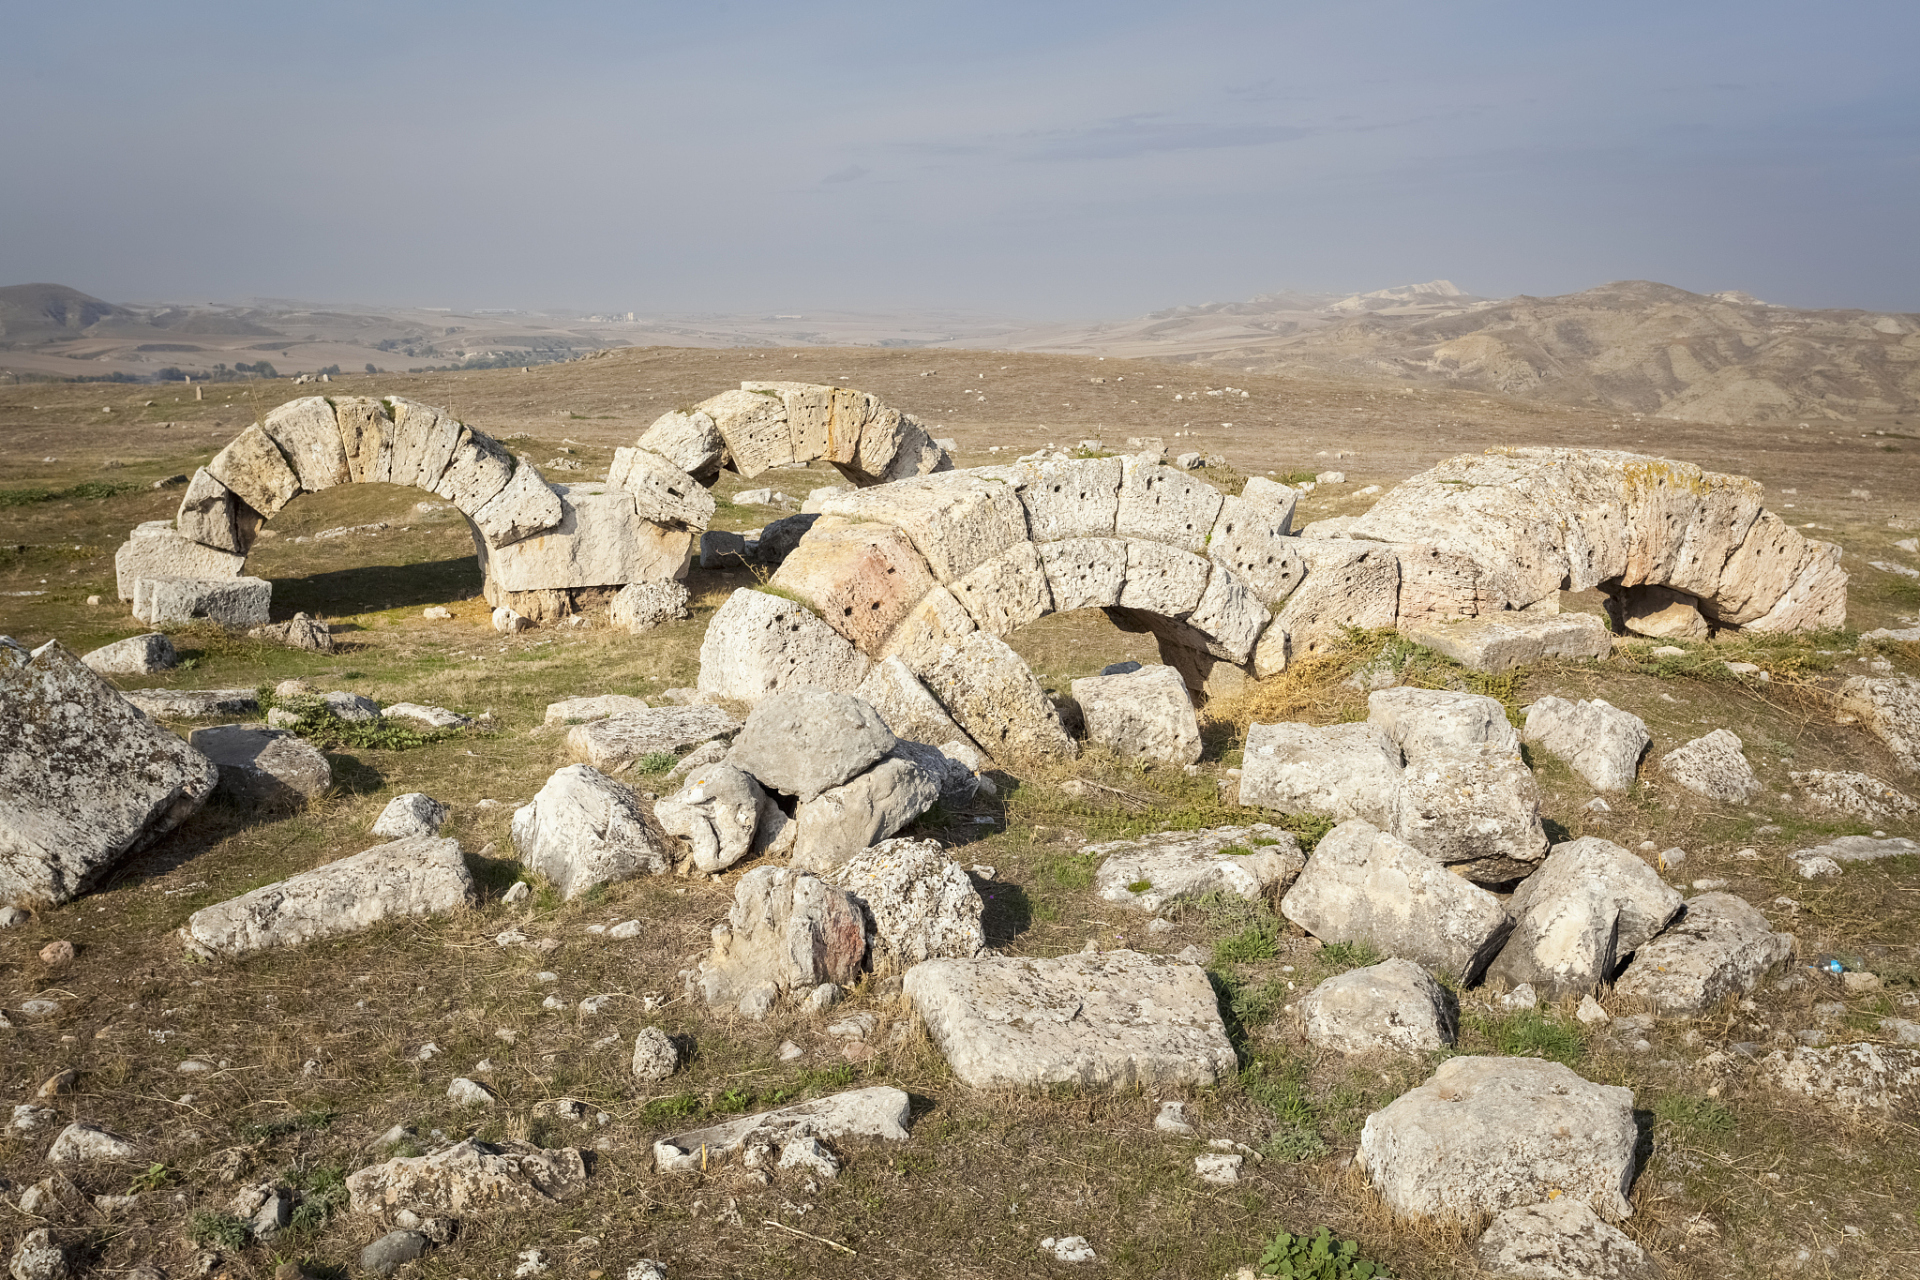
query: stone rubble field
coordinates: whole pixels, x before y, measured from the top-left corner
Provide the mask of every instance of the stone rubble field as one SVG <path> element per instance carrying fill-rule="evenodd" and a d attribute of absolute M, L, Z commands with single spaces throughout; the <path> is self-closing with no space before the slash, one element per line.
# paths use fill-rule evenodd
<path fill-rule="evenodd" d="M 1920 1249 L 1912 1139 L 1920 1102 L 1920 626 L 1898 603 L 1850 552 L 1783 517 L 1752 480 L 1646 454 L 1587 448 L 1502 448 L 1403 471 L 1358 505 L 1328 504 L 1333 470 L 1269 478 L 1159 440 L 1030 449 L 1003 463 L 844 383 L 760 378 L 668 412 L 607 453 L 608 480 L 562 485 L 417 393 L 291 401 L 200 457 L 172 521 L 136 521 L 70 644 L 9 596 L 0 670 L 0 1064 L 16 1098 L 0 1146 L 12 1276 L 319 1276 L 1252 1275 L 1276 1234 L 1320 1229 L 1401 1277 L 1903 1276 Z M 349 566 L 389 534 L 419 548 L 411 568 L 297 572 L 301 556 Z M 383 486 L 408 485 L 409 522 L 372 504 Z M 352 613 L 328 591 L 404 599 Z"/>

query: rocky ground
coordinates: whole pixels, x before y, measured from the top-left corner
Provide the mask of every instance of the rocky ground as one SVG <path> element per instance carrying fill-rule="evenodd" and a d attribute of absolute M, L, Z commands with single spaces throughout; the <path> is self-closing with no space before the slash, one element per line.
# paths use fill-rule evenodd
<path fill-rule="evenodd" d="M 958 441 L 962 466 L 1053 443 L 1154 437 L 1216 458 L 1215 483 L 1344 470 L 1303 502 L 1302 521 L 1364 511 L 1360 490 L 1492 443 L 1607 443 L 1755 475 L 1774 509 L 1847 548 L 1852 631 L 1733 643 L 1623 644 L 1603 663 L 1547 662 L 1499 677 L 1468 672 L 1390 635 L 1362 635 L 1200 717 L 1201 758 L 1191 771 L 1085 750 L 1078 760 L 988 773 L 994 791 L 942 802 L 904 834 L 940 841 L 970 874 L 988 947 L 1035 959 L 1118 950 L 1198 957 L 1213 976 L 1233 1056 L 1218 1082 L 1127 1088 L 978 1086 L 908 1011 L 897 975 L 859 977 L 832 1009 L 782 1004 L 761 1021 L 706 1006 L 683 986 L 755 860 L 707 875 L 640 876 L 565 899 L 516 852 L 512 817 L 571 759 L 569 717 L 545 724 L 548 703 L 614 692 L 650 700 L 694 683 L 706 621 L 751 571 L 695 571 L 690 616 L 636 637 L 601 627 L 493 631 L 463 523 L 410 492 L 361 485 L 295 500 L 248 563 L 274 583 L 275 619 L 303 609 L 333 624 L 330 655 L 192 629 L 173 635 L 181 666 L 122 687 L 257 689 L 280 681 L 490 718 L 413 736 L 315 719 L 332 784 L 311 800 L 218 798 L 95 891 L 1 931 L 0 1073 L 19 1108 L 0 1143 L 8 1247 L 45 1226 L 80 1274 L 267 1275 L 291 1259 L 317 1275 L 359 1274 L 366 1246 L 404 1224 L 356 1206 L 357 1171 L 469 1139 L 549 1150 L 554 1199 L 416 1221 L 426 1252 L 403 1275 L 634 1275 L 651 1258 L 668 1274 L 1221 1275 L 1255 1261 L 1274 1234 L 1329 1228 L 1402 1276 L 1477 1274 L 1480 1226 L 1401 1219 L 1355 1166 L 1365 1123 L 1455 1055 L 1538 1058 L 1630 1092 L 1637 1165 L 1621 1227 L 1672 1275 L 1907 1275 L 1920 1252 L 1913 1207 L 1915 1092 L 1896 1086 L 1885 1109 L 1796 1092 L 1760 1063 L 1802 1045 L 1895 1047 L 1920 1016 L 1920 858 L 1896 855 L 1807 879 L 1793 854 L 1845 835 L 1915 836 L 1915 817 L 1858 817 L 1819 808 L 1794 773 L 1846 769 L 1920 789 L 1887 747 L 1830 702 L 1847 676 L 1920 674 L 1912 643 L 1857 641 L 1860 630 L 1914 625 L 1920 486 L 1907 440 L 1842 426 L 1735 428 L 1645 422 L 1478 398 L 1246 375 L 1227 387 L 1180 366 L 1042 357 L 861 351 L 627 352 L 545 369 L 343 383 L 448 404 L 566 479 L 568 461 L 593 477 L 656 416 L 746 377 L 800 378 L 867 386 Z M 1217 894 L 1148 911 L 1102 894 L 1100 845 L 1163 831 L 1273 822 L 1310 852 L 1332 821 L 1236 804 L 1249 725 L 1366 720 L 1370 689 L 1451 688 L 1495 697 L 1517 730 L 1543 698 L 1601 698 L 1645 721 L 1652 749 L 1632 789 L 1603 797 L 1556 752 L 1527 745 L 1546 838 L 1610 840 L 1685 897 L 1730 893 L 1794 939 L 1792 955 L 1752 991 L 1683 1017 L 1616 990 L 1588 1008 L 1571 991 L 1509 1004 L 1504 977 L 1459 990 L 1456 1045 L 1347 1055 L 1315 1043 L 1309 990 L 1382 957 L 1308 936 L 1277 896 Z M 251 386 L 220 386 L 198 404 L 165 389 L 38 384 L 0 389 L 9 449 L 0 491 L 0 633 L 81 651 L 146 630 L 113 604 L 111 550 L 137 521 L 169 516 L 179 493 L 145 487 L 202 463 L 252 417 Z M 381 843 L 375 820 L 403 792 L 438 800 L 471 882 L 470 906 L 235 959 L 175 934 L 194 913 Z M 905 1091 L 907 1139 L 836 1143 L 845 1167 L 659 1169 L 655 1143 L 730 1119 L 864 1088 Z M 1043 619 L 1011 641 L 1055 693 L 1121 659 L 1156 660 L 1148 639 L 1076 613 Z M 1737 734 L 1760 789 L 1743 802 L 1698 796 L 1654 762 L 1719 728 Z M 126 1141 L 104 1159 L 51 1162 L 56 1135 L 78 1122 Z M 783 510 L 740 502 L 738 481 L 722 484 L 715 528 L 755 530 Z M 669 1037 L 675 1069 L 636 1073 L 636 1037 L 653 1027 Z M 643 758 L 621 777 L 637 791 L 670 794 L 669 759 Z M 798 496 L 830 477 L 777 470 L 750 484 Z"/>

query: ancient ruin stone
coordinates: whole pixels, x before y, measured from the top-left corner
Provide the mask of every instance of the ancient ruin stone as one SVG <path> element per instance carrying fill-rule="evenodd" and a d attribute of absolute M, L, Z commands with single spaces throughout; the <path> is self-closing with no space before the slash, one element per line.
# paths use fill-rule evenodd
<path fill-rule="evenodd" d="M 889 754 L 897 739 L 873 707 L 852 695 L 803 686 L 786 689 L 758 702 L 735 739 L 730 762 L 754 776 L 763 785 L 806 801 L 855 777 Z"/>
<path fill-rule="evenodd" d="M 512 823 L 512 842 L 528 866 L 551 879 L 563 898 L 573 898 L 598 884 L 624 880 L 640 874 L 660 874 L 669 869 L 673 858 L 664 838 L 651 827 L 631 791 L 603 773 L 586 765 L 572 765 L 555 772 L 530 803 L 514 812 Z"/>
<path fill-rule="evenodd" d="M 1857 715 L 1864 726 L 1884 743 L 1904 770 L 1920 775 L 1920 679 L 1905 675 L 1886 677 L 1855 676 L 1842 683 L 1838 698 L 1839 708 Z"/>
<path fill-rule="evenodd" d="M 746 588 L 737 589 L 711 618 L 700 652 L 699 692 L 704 696 L 753 704 L 781 689 L 803 685 L 848 692 L 858 687 L 871 665 L 870 659 L 805 607 L 796 602 Z"/>
<path fill-rule="evenodd" d="M 1078 756 L 1077 746 L 1065 731 L 1054 708 L 1022 659 L 1002 639 L 976 631 L 943 650 L 938 661 L 922 673 L 926 685 L 946 710 L 983 750 L 996 758 L 1012 761 Z"/>
<path fill-rule="evenodd" d="M 1658 1273 L 1647 1253 L 1623 1232 L 1602 1220 L 1585 1202 L 1564 1196 L 1541 1203 L 1510 1208 L 1497 1215 L 1479 1241 L 1477 1255 L 1481 1268 L 1491 1275 L 1516 1280 L 1654 1280 Z"/>
<path fill-rule="evenodd" d="M 1498 673 L 1549 658 L 1604 658 L 1611 652 L 1611 635 L 1599 618 L 1586 614 L 1556 614 L 1525 612 L 1506 612 L 1465 619 L 1419 622 L 1402 627 L 1402 633 L 1414 643 L 1424 645 L 1473 670 Z"/>
<path fill-rule="evenodd" d="M 1315 813 L 1341 821 L 1360 817 L 1389 830 L 1395 822 L 1401 767 L 1400 751 L 1379 727 L 1364 722 L 1318 727 L 1294 723 L 1252 724 L 1247 734 L 1238 801 L 1247 807 L 1262 807 L 1288 813 Z"/>
<path fill-rule="evenodd" d="M 1072 696 L 1081 708 L 1088 741 L 1101 745 L 1122 756 L 1134 756 L 1175 764 L 1197 763 L 1202 752 L 1198 721 L 1189 694 L 1178 672 L 1168 666 L 1147 666 L 1134 670 L 1077 679 L 1071 683 Z"/>
<path fill-rule="evenodd" d="M 1575 702 L 1550 695 L 1539 698 L 1527 708 L 1525 739 L 1564 760 L 1597 791 L 1622 793 L 1632 786 L 1642 757 L 1651 745 L 1651 737 L 1643 720 L 1598 698 Z"/>
<path fill-rule="evenodd" d="M 81 661 L 99 674 L 113 676 L 154 674 L 175 667 L 178 657 L 169 637 L 156 632 L 132 637 L 103 646 L 82 656 Z"/>
<path fill-rule="evenodd" d="M 417 835 L 375 847 L 194 913 L 180 932 L 188 949 L 201 956 L 238 956 L 262 949 L 296 946 L 322 938 L 357 932 L 392 917 L 437 914 L 454 910 L 472 900 L 475 889 L 456 840 Z"/>
<path fill-rule="evenodd" d="M 1794 936 L 1771 931 L 1763 914 L 1743 900 L 1727 893 L 1709 892 L 1689 900 L 1683 918 L 1641 948 L 1615 986 L 1618 993 L 1647 999 L 1662 1013 L 1685 1015 L 1702 1013 L 1727 997 L 1747 994 L 1774 967 L 1793 953 Z"/>
<path fill-rule="evenodd" d="M 1685 788 L 1709 799 L 1730 803 L 1745 803 L 1764 790 L 1744 755 L 1741 739 L 1729 730 L 1717 729 L 1661 756 L 1661 771 Z"/>
<path fill-rule="evenodd" d="M 1599 838 L 1588 837 L 1554 846 L 1542 866 L 1524 882 L 1506 905 L 1516 922 L 1514 930 L 1489 970 L 1489 977 L 1516 986 L 1528 983 L 1552 997 L 1583 994 L 1613 977 L 1617 964 L 1662 931 L 1681 912 L 1685 901 L 1648 864 L 1621 847 Z"/>
<path fill-rule="evenodd" d="M 885 1085 L 839 1093 L 793 1106 L 747 1116 L 662 1139 L 654 1144 L 655 1168 L 661 1172 L 697 1172 L 737 1162 L 751 1169 L 773 1164 L 775 1151 L 824 1139 L 837 1144 L 858 1138 L 904 1143 L 911 1114 L 910 1099 L 904 1091 Z"/>
<path fill-rule="evenodd" d="M 1457 1219 L 1566 1196 L 1616 1218 L 1632 1214 L 1626 1193 L 1633 1176 L 1637 1135 L 1630 1089 L 1590 1083 L 1559 1063 L 1529 1058 L 1461 1056 L 1444 1062 L 1430 1079 L 1367 1118 L 1356 1159 L 1381 1198 L 1394 1212 L 1422 1218 Z"/>
<path fill-rule="evenodd" d="M 1449 995 L 1421 965 L 1397 957 L 1372 966 L 1352 970 L 1323 981 L 1297 1003 L 1309 1044 L 1349 1054 L 1381 1051 L 1417 1055 L 1450 1047 L 1455 1041 L 1457 1014 Z"/>
<path fill-rule="evenodd" d="M 905 994 L 960 1081 L 974 1088 L 1041 1088 L 1059 1083 L 1106 1089 L 1217 1083 L 1237 1067 L 1212 989 L 1201 967 L 1125 950 L 1047 958 L 990 956 L 967 960 L 933 959 L 914 966 L 904 978 Z"/>
<path fill-rule="evenodd" d="M 897 749 L 867 771 L 798 805 L 794 817 L 795 834 L 791 857 L 792 865 L 826 873 L 876 842 L 892 836 L 933 806 L 943 792 L 941 778 L 921 763 L 914 752 Z"/>
<path fill-rule="evenodd" d="M 54 640 L 30 652 L 10 638 L 0 637 L 0 902 L 21 905 L 64 902 L 81 893 L 128 854 L 176 827 L 203 804 L 219 780 L 216 766 L 175 735 L 159 727 Z"/>
<path fill-rule="evenodd" d="M 187 742 L 220 767 L 219 794 L 242 806 L 295 806 L 325 793 L 332 786 L 332 768 L 323 754 L 307 742 L 286 731 L 255 724 L 231 724 L 191 730 Z"/>
<path fill-rule="evenodd" d="M 852 893 L 864 907 L 874 929 L 868 948 L 874 972 L 901 971 L 930 958 L 971 958 L 986 947 L 981 917 L 984 904 L 966 872 L 949 857 L 937 841 L 904 839 L 886 839 L 852 856 L 826 876 L 831 883 Z"/>
<path fill-rule="evenodd" d="M 1163 832 L 1136 840 L 1125 840 L 1085 846 L 1079 855 L 1104 858 L 1094 875 L 1092 888 L 1104 900 L 1157 913 L 1178 902 L 1212 893 L 1231 894 L 1254 902 L 1287 889 L 1306 862 L 1292 833 L 1264 823 L 1243 827 L 1222 827 L 1196 832 Z"/>
<path fill-rule="evenodd" d="M 723 708 L 710 705 L 645 708 L 597 718 L 569 729 L 567 740 L 568 752 L 577 760 L 585 761 L 603 772 L 618 772 L 648 755 L 682 750 L 714 739 L 729 738 L 739 731 L 741 722 Z"/>
<path fill-rule="evenodd" d="M 143 522 L 115 552 L 116 589 L 119 600 L 134 601 L 136 584 L 142 579 L 159 577 L 184 576 L 200 579 L 233 579 L 239 576 L 245 562 L 245 554 L 202 544 L 174 531 L 166 521 Z"/>
<path fill-rule="evenodd" d="M 543 1149 L 520 1141 L 484 1142 L 469 1139 L 424 1156 L 398 1158 L 357 1170 L 346 1179 L 352 1212 L 391 1219 L 403 1211 L 422 1217 L 441 1215 L 464 1217 L 479 1213 L 542 1208 L 574 1196 L 584 1188 L 589 1172 L 582 1151 L 572 1148 Z"/>

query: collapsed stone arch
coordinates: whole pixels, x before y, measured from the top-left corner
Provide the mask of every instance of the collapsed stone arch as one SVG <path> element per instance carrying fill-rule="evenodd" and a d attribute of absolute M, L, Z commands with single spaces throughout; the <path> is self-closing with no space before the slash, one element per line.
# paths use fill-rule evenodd
<path fill-rule="evenodd" d="M 923 676 L 974 632 L 1003 636 L 1051 612 L 1099 606 L 1133 629 L 1149 629 L 1192 688 L 1213 691 L 1277 673 L 1355 626 L 1411 631 L 1494 615 L 1553 613 L 1562 589 L 1660 587 L 1687 594 L 1717 626 L 1777 631 L 1837 625 L 1844 620 L 1846 579 L 1836 546 L 1808 539 L 1762 508 L 1757 483 L 1680 463 L 1611 451 L 1514 448 L 1451 460 L 1400 485 L 1363 517 L 1294 533 L 1295 490 L 1258 477 L 1233 496 L 1151 455 L 1038 461 L 929 475 L 828 497 L 817 520 L 761 591 L 739 590 L 712 619 L 702 653 L 701 691 L 711 696 L 751 702 L 795 682 L 853 691 L 876 664 L 894 658 Z"/>
<path fill-rule="evenodd" d="M 470 523 L 489 603 L 510 606 L 536 621 L 570 613 L 628 584 L 685 577 L 694 545 L 715 511 L 708 489 L 723 468 L 751 477 L 771 467 L 824 459 L 858 486 L 951 468 L 951 462 L 918 422 L 864 391 L 802 383 L 745 383 L 684 411 L 662 415 L 633 446 L 617 450 L 607 481 L 553 485 L 529 462 L 442 409 L 399 397 L 306 397 L 282 404 L 242 431 L 191 479 L 174 521 L 143 524 L 116 555 L 119 595 L 134 600 L 141 578 L 231 579 L 240 575 L 260 527 L 300 494 L 362 482 L 413 486 L 450 502 Z"/>

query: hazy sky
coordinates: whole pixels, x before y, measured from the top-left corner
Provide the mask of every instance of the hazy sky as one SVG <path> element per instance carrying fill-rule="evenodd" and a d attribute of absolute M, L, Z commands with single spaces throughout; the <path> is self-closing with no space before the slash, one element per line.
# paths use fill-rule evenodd
<path fill-rule="evenodd" d="M 1620 278 L 1651 278 L 1702 291 L 1741 287 L 1773 302 L 1920 311 L 1920 5 L 1912 1 L 1556 3 L 1132 3 L 871 3 L 173 3 L 6 4 L 0 62 L 0 283 L 55 280 L 119 302 L 273 296 L 385 304 L 556 307 L 650 312 L 960 309 L 1039 319 L 1110 316 L 1291 288 L 1361 290 L 1441 276 L 1482 295 L 1561 293 Z"/>

